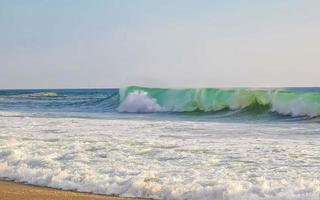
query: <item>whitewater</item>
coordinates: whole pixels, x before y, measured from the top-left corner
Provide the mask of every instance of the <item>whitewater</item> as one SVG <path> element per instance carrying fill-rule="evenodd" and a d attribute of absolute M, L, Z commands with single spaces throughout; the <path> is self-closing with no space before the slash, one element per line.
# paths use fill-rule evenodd
<path fill-rule="evenodd" d="M 272 200 L 320 200 L 320 96 L 320 88 L 314 88 L 218 89 L 214 88 L 194 89 L 166 89 L 131 86 L 122 89 L 30 90 L 0 90 L 0 178 L 13 181 L 68 190 L 129 197 L 140 197 L 156 199 L 163 199 Z"/>

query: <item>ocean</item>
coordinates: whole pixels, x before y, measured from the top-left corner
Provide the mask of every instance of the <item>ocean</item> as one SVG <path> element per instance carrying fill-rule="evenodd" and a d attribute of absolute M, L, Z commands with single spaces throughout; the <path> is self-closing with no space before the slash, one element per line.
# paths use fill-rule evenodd
<path fill-rule="evenodd" d="M 320 88 L 235 88 L 167 89 L 130 86 L 122 89 L 61 89 L 39 90 L 0 90 L 0 178 L 13 181 L 68 190 L 129 197 L 140 197 L 157 199 L 270 200 L 320 200 Z"/>

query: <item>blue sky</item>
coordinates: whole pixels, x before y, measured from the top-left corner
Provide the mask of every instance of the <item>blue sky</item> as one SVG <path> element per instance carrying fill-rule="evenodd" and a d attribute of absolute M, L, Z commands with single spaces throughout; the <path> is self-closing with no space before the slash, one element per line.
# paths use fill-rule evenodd
<path fill-rule="evenodd" d="M 130 84 L 163 87 L 232 87 L 247 86 L 251 87 L 298 86 L 320 86 L 320 11 L 320 1 L 303 0 L 238 1 L 193 1 L 163 0 L 159 1 L 141 0 L 94 0 L 90 1 L 78 0 L 27 0 L 0 0 L 0 88 L 65 88 L 94 87 L 121 87 Z"/>

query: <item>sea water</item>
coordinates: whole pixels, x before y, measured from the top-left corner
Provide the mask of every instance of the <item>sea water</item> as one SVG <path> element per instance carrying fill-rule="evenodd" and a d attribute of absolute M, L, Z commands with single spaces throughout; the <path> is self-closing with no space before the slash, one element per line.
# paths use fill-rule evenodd
<path fill-rule="evenodd" d="M 84 192 L 132 197 L 143 197 L 157 199 L 253 199 L 320 199 L 320 104 L 320 92 L 319 88 L 249 89 L 244 88 L 236 89 L 163 89 L 136 87 L 132 86 L 124 89 L 50 90 L 0 90 L 0 178 L 37 185 Z"/>

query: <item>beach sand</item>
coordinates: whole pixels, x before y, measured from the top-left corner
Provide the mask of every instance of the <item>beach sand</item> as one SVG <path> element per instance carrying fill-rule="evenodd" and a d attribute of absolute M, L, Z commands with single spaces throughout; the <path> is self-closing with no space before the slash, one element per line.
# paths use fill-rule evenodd
<path fill-rule="evenodd" d="M 90 200 L 127 200 L 131 198 L 127 198 L 115 197 L 111 196 L 97 195 L 85 193 L 66 191 L 55 189 L 44 187 L 35 186 L 22 184 L 9 181 L 0 181 L 0 200 L 20 200 L 24 199 L 31 200 Z"/>

